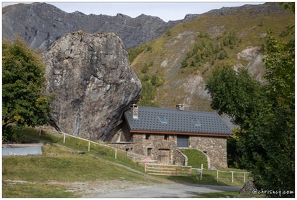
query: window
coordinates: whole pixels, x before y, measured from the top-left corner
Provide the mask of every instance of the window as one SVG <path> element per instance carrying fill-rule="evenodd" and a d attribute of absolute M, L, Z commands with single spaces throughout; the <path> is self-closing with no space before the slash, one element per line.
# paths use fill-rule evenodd
<path fill-rule="evenodd" d="M 177 147 L 184 148 L 188 148 L 189 146 L 189 136 L 187 135 L 177 135 Z"/>
<path fill-rule="evenodd" d="M 159 121 L 162 123 L 167 123 L 167 121 L 165 117 L 166 116 L 158 116 Z"/>
<path fill-rule="evenodd" d="M 145 137 L 146 140 L 149 140 L 150 138 L 150 134 L 146 134 Z"/>
<path fill-rule="evenodd" d="M 152 148 L 147 148 L 147 156 L 151 156 L 152 150 Z"/>
<path fill-rule="evenodd" d="M 164 135 L 164 140 L 168 140 L 169 135 Z"/>
<path fill-rule="evenodd" d="M 193 124 L 196 126 L 201 126 L 201 124 L 199 120 L 197 119 L 192 119 Z"/>

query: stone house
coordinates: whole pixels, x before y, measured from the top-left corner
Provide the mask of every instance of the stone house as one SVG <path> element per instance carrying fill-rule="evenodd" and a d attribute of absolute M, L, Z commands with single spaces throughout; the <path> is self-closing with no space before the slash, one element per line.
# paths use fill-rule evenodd
<path fill-rule="evenodd" d="M 124 116 L 123 123 L 114 130 L 113 137 L 109 139 L 109 143 L 114 146 L 130 153 L 141 155 L 147 160 L 165 164 L 169 164 L 186 165 L 186 158 L 179 149 L 186 148 L 198 149 L 206 155 L 208 159 L 208 167 L 212 166 L 217 167 L 227 167 L 227 146 L 226 141 L 227 137 L 232 135 L 232 132 L 216 113 L 212 112 L 203 112 L 184 110 L 183 105 L 178 104 L 176 109 L 170 109 L 150 107 L 138 106 L 134 104 L 131 109 L 124 112 Z"/>

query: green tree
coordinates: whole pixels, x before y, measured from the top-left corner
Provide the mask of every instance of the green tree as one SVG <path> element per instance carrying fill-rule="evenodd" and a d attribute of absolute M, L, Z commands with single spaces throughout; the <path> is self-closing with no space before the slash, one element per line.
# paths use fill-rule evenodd
<path fill-rule="evenodd" d="M 52 95 L 44 95 L 42 90 L 45 85 L 45 79 L 44 74 L 45 66 L 39 56 L 33 52 L 22 39 L 16 37 L 16 41 L 9 41 L 3 40 L 2 43 L 2 128 L 4 139 L 10 139 L 11 136 L 10 125 L 22 126 L 26 125 L 32 127 L 45 124 L 49 121 L 49 117 L 50 107 L 49 102 L 51 99 Z"/>
<path fill-rule="evenodd" d="M 231 68 L 225 67 L 215 70 L 212 76 L 207 83 L 206 87 L 211 95 L 212 99 L 211 107 L 221 114 L 226 114 L 230 116 L 235 124 L 239 125 L 240 128 L 237 145 L 240 149 L 246 169 L 250 171 L 253 178 L 258 189 L 262 189 L 268 191 L 280 191 L 280 193 L 268 193 L 267 196 L 272 197 L 294 197 L 295 187 L 295 100 L 295 42 L 294 38 L 287 42 L 283 39 L 277 40 L 271 31 L 269 31 L 264 49 L 265 57 L 264 61 L 266 70 L 265 73 L 265 81 L 261 84 L 251 77 L 247 71 L 243 69 L 236 72 Z"/>
<path fill-rule="evenodd" d="M 185 59 L 183 60 L 182 60 L 181 64 L 181 68 L 186 68 L 188 65 L 187 60 Z"/>
<path fill-rule="evenodd" d="M 278 4 L 280 4 L 280 6 L 282 6 L 285 10 L 289 10 L 294 13 L 295 13 L 295 2 L 282 2 Z"/>
<path fill-rule="evenodd" d="M 228 66 L 223 66 L 225 67 L 220 67 L 213 71 L 212 75 L 207 82 L 206 87 L 210 94 L 212 99 L 211 106 L 213 109 L 217 110 L 219 114 L 226 114 L 231 117 L 232 121 L 237 125 L 243 128 L 245 124 L 245 120 L 257 107 L 257 102 L 260 101 L 261 87 L 260 83 L 251 77 L 247 69 L 241 68 L 238 69 L 238 72 L 234 71 L 232 67 Z"/>
<path fill-rule="evenodd" d="M 237 168 L 244 169 L 243 160 L 242 160 L 243 158 L 242 153 L 239 146 L 238 138 L 236 137 L 228 137 L 227 140 L 227 157 L 228 167 L 235 168 Z"/>

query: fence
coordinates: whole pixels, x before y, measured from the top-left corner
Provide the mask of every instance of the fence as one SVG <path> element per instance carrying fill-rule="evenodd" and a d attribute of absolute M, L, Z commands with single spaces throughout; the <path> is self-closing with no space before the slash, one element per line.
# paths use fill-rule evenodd
<path fill-rule="evenodd" d="M 96 142 L 86 139 L 72 135 L 67 133 L 55 131 L 51 130 L 51 132 L 56 132 L 63 135 L 63 143 L 67 142 L 66 141 L 66 136 L 69 137 L 75 138 L 81 140 L 86 141 L 88 144 L 88 151 L 90 151 L 91 147 L 91 143 L 97 145 L 102 146 L 113 149 L 114 151 L 114 158 L 117 159 L 117 152 L 119 151 L 126 152 L 122 150 L 120 150 L 105 144 L 102 142 L 103 143 Z"/>
<path fill-rule="evenodd" d="M 192 174 L 192 167 L 190 166 L 184 166 L 170 165 L 166 165 L 156 164 L 146 163 L 145 166 L 145 172 L 147 172 L 149 174 L 156 175 L 173 176 L 191 176 Z"/>
<path fill-rule="evenodd" d="M 211 174 L 213 178 L 214 176 L 216 177 L 216 181 L 219 182 L 219 181 L 226 182 L 226 180 L 230 182 L 230 180 L 233 184 L 235 180 L 238 182 L 242 182 L 243 180 L 244 184 L 246 182 L 248 178 L 247 174 L 249 174 L 249 172 L 232 171 L 216 170 L 204 169 L 202 163 L 201 168 L 202 169 L 195 169 L 197 170 L 197 174 L 200 174 L 200 180 L 202 180 L 203 176 L 204 173 L 205 175 L 205 172 L 210 172 L 207 174 Z"/>
<path fill-rule="evenodd" d="M 67 133 L 50 130 L 53 132 L 56 132 L 63 135 L 63 143 L 67 142 L 66 141 L 66 136 L 69 137 L 75 138 L 84 141 L 86 141 L 88 146 L 88 151 L 90 151 L 91 147 L 91 143 L 96 145 L 106 147 L 112 149 L 114 153 L 114 158 L 117 159 L 118 153 L 118 151 L 124 153 L 125 155 L 133 160 L 134 160 L 140 156 L 140 155 L 129 151 L 125 151 L 114 147 L 110 145 L 108 145 L 103 142 L 95 142 L 91 140 L 86 139 L 72 135 Z M 145 162 L 144 160 L 143 162 Z"/>

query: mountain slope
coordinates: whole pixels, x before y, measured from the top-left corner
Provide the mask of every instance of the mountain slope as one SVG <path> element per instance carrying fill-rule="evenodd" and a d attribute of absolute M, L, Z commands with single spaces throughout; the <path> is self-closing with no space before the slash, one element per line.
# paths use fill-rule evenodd
<path fill-rule="evenodd" d="M 278 35 L 284 30 L 287 25 L 294 25 L 294 14 L 285 11 L 276 3 L 266 3 L 262 5 L 244 6 L 233 8 L 223 8 L 218 10 L 214 10 L 199 16 L 190 21 L 181 23 L 168 30 L 158 38 L 144 45 L 136 48 L 144 50 L 135 58 L 131 65 L 142 81 L 142 85 L 147 85 L 152 84 L 152 77 L 156 76 L 163 81 L 163 85 L 152 88 L 157 88 L 154 95 L 152 90 L 144 91 L 141 99 L 139 103 L 141 105 L 149 104 L 155 106 L 173 108 L 176 104 L 181 103 L 185 104 L 185 108 L 194 110 L 211 111 L 210 104 L 210 97 L 204 89 L 206 81 L 215 67 L 226 65 L 234 66 L 234 70 L 240 67 L 247 67 L 254 76 L 260 80 L 264 70 L 263 67 L 261 47 L 265 40 L 266 33 L 270 27 Z M 149 66 L 148 70 L 143 70 L 145 66 Z M 150 99 L 145 97 L 147 96 L 154 96 Z"/>
<path fill-rule="evenodd" d="M 49 4 L 43 3 L 34 3 L 30 4 L 20 4 L 4 7 L 2 13 L 2 30 L 3 38 L 10 39 L 14 39 L 18 33 L 29 44 L 31 48 L 45 50 L 49 47 L 51 43 L 63 36 L 64 34 L 74 32 L 81 30 L 87 33 L 104 32 L 113 32 L 122 39 L 126 48 L 134 47 L 154 39 L 158 36 L 163 33 L 169 28 L 178 23 L 180 21 L 170 21 L 167 23 L 159 18 L 145 15 L 141 15 L 135 18 L 130 17 L 122 14 L 117 14 L 116 16 L 98 15 L 86 15 L 80 12 L 67 13 Z"/>

